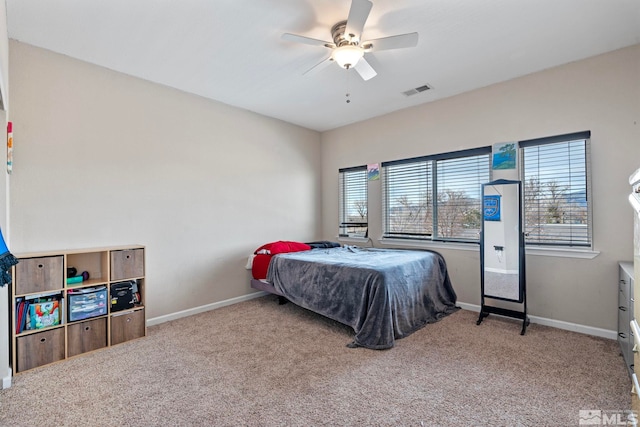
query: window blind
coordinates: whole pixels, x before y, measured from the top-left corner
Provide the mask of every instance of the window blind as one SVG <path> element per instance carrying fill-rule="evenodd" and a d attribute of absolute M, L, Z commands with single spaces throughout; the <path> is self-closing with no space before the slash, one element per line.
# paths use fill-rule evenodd
<path fill-rule="evenodd" d="M 358 167 L 339 169 L 339 213 L 340 217 L 339 236 L 366 237 L 368 233 L 368 209 L 367 186 L 367 170 L 366 166 L 358 166 Z"/>
<path fill-rule="evenodd" d="M 387 237 L 407 237 L 422 238 L 429 237 L 433 234 L 432 167 L 432 161 L 418 161 L 411 163 L 400 163 L 382 167 L 383 175 L 383 206 L 385 215 L 383 235 Z"/>
<path fill-rule="evenodd" d="M 447 240 L 478 241 L 481 227 L 481 211 L 482 199 L 481 192 L 482 184 L 490 181 L 490 155 L 486 154 L 469 157 L 441 160 L 437 160 L 437 223 L 437 238 Z"/>
<path fill-rule="evenodd" d="M 583 132 L 555 137 L 520 142 L 521 147 L 525 240 L 526 244 L 565 246 L 592 246 L 591 218 L 590 175 L 589 164 L 590 155 L 589 132 Z"/>
<path fill-rule="evenodd" d="M 479 241 L 481 198 L 481 184 L 489 180 L 490 172 L 490 146 L 481 148 L 382 163 L 383 197 L 383 236 L 389 238 L 426 239 L 450 241 Z"/>

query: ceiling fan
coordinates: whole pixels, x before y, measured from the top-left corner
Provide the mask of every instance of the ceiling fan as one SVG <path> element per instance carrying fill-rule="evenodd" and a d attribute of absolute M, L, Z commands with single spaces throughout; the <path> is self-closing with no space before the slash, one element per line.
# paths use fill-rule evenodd
<path fill-rule="evenodd" d="M 289 33 L 283 33 L 282 38 L 290 41 L 327 48 L 331 50 L 331 55 L 305 73 L 331 62 L 335 62 L 341 67 L 347 69 L 355 69 L 365 82 L 378 74 L 364 57 L 365 53 L 402 48 L 415 47 L 418 41 L 418 33 L 416 32 L 363 41 L 361 40 L 362 32 L 372 6 L 372 2 L 368 0 L 352 0 L 351 6 L 347 20 L 340 21 L 331 27 L 332 42 L 325 41 Z"/>

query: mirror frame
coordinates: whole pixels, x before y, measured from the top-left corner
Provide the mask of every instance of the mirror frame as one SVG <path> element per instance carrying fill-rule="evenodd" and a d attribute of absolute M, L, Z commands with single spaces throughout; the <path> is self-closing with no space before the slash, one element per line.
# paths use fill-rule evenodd
<path fill-rule="evenodd" d="M 481 277 L 481 295 L 484 306 L 484 297 L 488 298 L 519 303 L 524 303 L 526 296 L 525 261 L 524 234 L 522 230 L 522 186 L 521 181 L 501 179 L 482 184 L 482 224 L 480 236 L 480 255 Z M 500 185 L 517 185 L 517 209 L 518 219 L 517 223 L 518 259 L 518 298 L 511 298 L 491 295 L 486 293 L 485 280 L 485 223 L 493 220 L 486 220 L 485 209 L 486 187 L 493 187 Z M 501 215 L 500 221 L 504 220 L 503 209 L 503 204 L 498 211 L 498 215 Z M 504 202 L 504 198 L 500 198 L 500 204 Z"/>

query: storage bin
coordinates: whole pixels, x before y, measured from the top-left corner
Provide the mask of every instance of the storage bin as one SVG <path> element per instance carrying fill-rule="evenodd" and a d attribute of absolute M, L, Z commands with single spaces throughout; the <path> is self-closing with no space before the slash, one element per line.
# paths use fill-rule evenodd
<path fill-rule="evenodd" d="M 63 256 L 50 256 L 48 257 L 21 258 L 15 268 L 15 293 L 19 295 L 42 292 L 64 288 L 63 279 Z"/>
<path fill-rule="evenodd" d="M 129 249 L 127 250 L 117 250 L 111 252 L 111 269 L 110 278 L 112 281 L 119 280 L 137 278 L 144 275 L 144 249 Z"/>
<path fill-rule="evenodd" d="M 107 290 L 105 286 L 100 287 L 73 289 L 68 291 L 68 305 L 69 321 L 76 321 L 99 316 L 107 314 Z"/>
<path fill-rule="evenodd" d="M 130 340 L 146 336 L 145 319 L 144 309 L 141 310 L 127 311 L 117 313 L 111 316 L 111 345 L 115 345 Z"/>
<path fill-rule="evenodd" d="M 20 372 L 57 361 L 61 360 L 65 358 L 65 336 L 63 327 L 56 327 L 58 328 L 48 330 L 41 332 L 19 337 L 16 339 L 17 343 L 16 353 L 17 357 L 17 364 L 16 371 Z"/>
<path fill-rule="evenodd" d="M 103 317 L 97 319 L 89 320 L 68 325 L 67 329 L 68 337 L 68 358 L 76 355 L 106 347 L 107 345 L 107 318 Z"/>

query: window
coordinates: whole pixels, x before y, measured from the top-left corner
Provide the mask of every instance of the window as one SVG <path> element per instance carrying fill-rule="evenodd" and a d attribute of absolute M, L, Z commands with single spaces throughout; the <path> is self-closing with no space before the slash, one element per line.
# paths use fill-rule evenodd
<path fill-rule="evenodd" d="M 339 236 L 344 237 L 368 237 L 368 217 L 367 180 L 367 166 L 360 166 L 358 167 L 339 169 L 339 212 L 340 217 Z"/>
<path fill-rule="evenodd" d="M 521 152 L 521 179 L 523 184 L 525 244 L 574 247 L 591 247 L 591 206 L 589 160 L 590 147 L 589 143 L 590 131 L 520 142 Z"/>
<path fill-rule="evenodd" d="M 389 238 L 420 239 L 446 241 L 478 242 L 481 225 L 481 184 L 490 180 L 490 158 L 491 146 L 482 148 L 382 163 L 383 211 L 383 236 Z"/>

